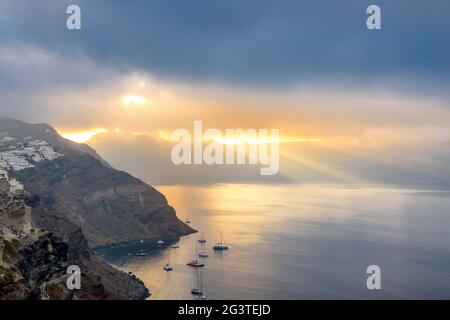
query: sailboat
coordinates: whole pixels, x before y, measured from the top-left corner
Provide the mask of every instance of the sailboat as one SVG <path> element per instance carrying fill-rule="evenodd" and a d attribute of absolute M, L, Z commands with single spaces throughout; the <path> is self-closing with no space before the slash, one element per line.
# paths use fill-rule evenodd
<path fill-rule="evenodd" d="M 188 263 L 186 264 L 189 266 L 197 268 L 206 266 L 203 264 L 205 263 L 200 262 L 196 259 L 194 260 L 192 260 Z M 198 256 L 198 246 L 196 246 L 196 256 Z"/>
<path fill-rule="evenodd" d="M 170 272 L 168 271 L 173 271 L 173 267 L 170 264 L 170 256 L 168 253 L 168 258 L 167 263 L 163 268 L 165 271 Z"/>
<path fill-rule="evenodd" d="M 197 260 L 192 260 L 186 264 L 189 266 L 197 268 L 206 266 L 203 264 L 205 263 L 202 263 Z"/>
<path fill-rule="evenodd" d="M 223 244 L 222 235 L 222 231 L 221 234 L 221 241 L 218 243 L 217 243 L 213 246 L 213 250 L 218 251 L 222 251 L 230 249 L 228 248 L 229 247 Z"/>
<path fill-rule="evenodd" d="M 143 252 L 143 250 L 142 250 L 134 255 L 141 257 L 147 256 L 147 253 Z"/>
<path fill-rule="evenodd" d="M 194 288 L 192 288 L 191 292 L 193 295 L 202 296 L 203 296 L 203 278 L 201 270 L 196 274 L 196 287 Z"/>
<path fill-rule="evenodd" d="M 204 250 L 204 246 L 202 242 L 201 245 L 202 251 L 197 255 L 201 258 L 207 258 L 208 256 L 207 252 Z"/>
<path fill-rule="evenodd" d="M 186 224 L 190 224 L 191 222 L 191 220 L 189 218 L 189 213 L 187 213 L 187 219 L 185 221 Z"/>
<path fill-rule="evenodd" d="M 203 230 L 202 228 L 201 234 L 201 238 L 197 240 L 199 243 L 206 243 L 206 240 L 203 235 Z"/>
<path fill-rule="evenodd" d="M 163 268 L 164 270 L 170 272 L 168 271 L 173 271 L 173 267 L 169 264 L 166 264 Z"/>

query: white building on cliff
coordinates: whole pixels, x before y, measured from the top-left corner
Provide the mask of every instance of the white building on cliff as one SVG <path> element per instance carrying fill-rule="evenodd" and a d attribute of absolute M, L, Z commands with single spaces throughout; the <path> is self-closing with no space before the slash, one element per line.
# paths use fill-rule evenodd
<path fill-rule="evenodd" d="M 23 184 L 18 181 L 14 178 L 9 180 L 10 188 L 10 193 L 14 195 L 15 196 L 22 194 L 24 192 L 24 188 Z"/>

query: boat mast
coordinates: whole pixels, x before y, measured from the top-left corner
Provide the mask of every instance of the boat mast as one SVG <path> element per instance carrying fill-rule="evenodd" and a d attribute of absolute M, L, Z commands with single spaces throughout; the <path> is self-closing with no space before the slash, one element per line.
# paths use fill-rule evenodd
<path fill-rule="evenodd" d="M 201 292 L 200 289 L 200 283 L 199 276 L 199 272 L 202 272 L 198 270 L 196 274 L 196 288 L 197 292 Z"/>

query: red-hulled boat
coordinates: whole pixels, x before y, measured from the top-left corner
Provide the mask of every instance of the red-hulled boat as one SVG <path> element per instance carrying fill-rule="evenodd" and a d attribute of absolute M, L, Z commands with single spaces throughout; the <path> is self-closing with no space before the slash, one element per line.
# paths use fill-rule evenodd
<path fill-rule="evenodd" d="M 205 266 L 204 263 L 202 263 L 197 260 L 193 260 L 188 263 L 186 264 L 189 266 L 197 268 L 199 267 L 203 267 Z"/>

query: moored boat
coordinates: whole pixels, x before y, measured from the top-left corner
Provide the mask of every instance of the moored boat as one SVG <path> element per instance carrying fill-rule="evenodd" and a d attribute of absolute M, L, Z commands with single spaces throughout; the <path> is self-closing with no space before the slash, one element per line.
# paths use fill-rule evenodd
<path fill-rule="evenodd" d="M 202 263 L 197 260 L 193 260 L 189 262 L 188 261 L 187 265 L 193 267 L 197 268 L 206 266 L 203 264 L 205 263 Z"/>
<path fill-rule="evenodd" d="M 224 245 L 222 238 L 222 232 L 221 234 L 221 241 L 217 243 L 215 243 L 214 247 L 213 245 L 213 250 L 218 251 L 222 251 L 227 250 L 230 248 L 226 245 Z"/>
<path fill-rule="evenodd" d="M 192 288 L 191 293 L 194 295 L 203 297 L 203 278 L 201 270 L 199 270 L 196 275 L 196 287 L 194 288 Z"/>
<path fill-rule="evenodd" d="M 196 240 L 200 243 L 206 243 L 206 240 L 203 235 L 203 230 L 201 231 L 201 235 L 200 239 Z"/>
<path fill-rule="evenodd" d="M 173 271 L 173 267 L 168 263 L 163 267 L 164 270 L 170 272 L 168 271 Z"/>
<path fill-rule="evenodd" d="M 218 251 L 222 251 L 227 250 L 230 248 L 222 243 L 217 243 L 213 246 L 213 250 Z"/>
<path fill-rule="evenodd" d="M 136 253 L 136 256 L 143 257 L 143 256 L 147 256 L 147 253 L 143 252 L 140 252 Z"/>
<path fill-rule="evenodd" d="M 167 261 L 166 265 L 162 268 L 166 271 L 169 272 L 169 271 L 173 271 L 173 267 L 170 264 L 170 255 L 169 253 L 167 257 Z"/>

